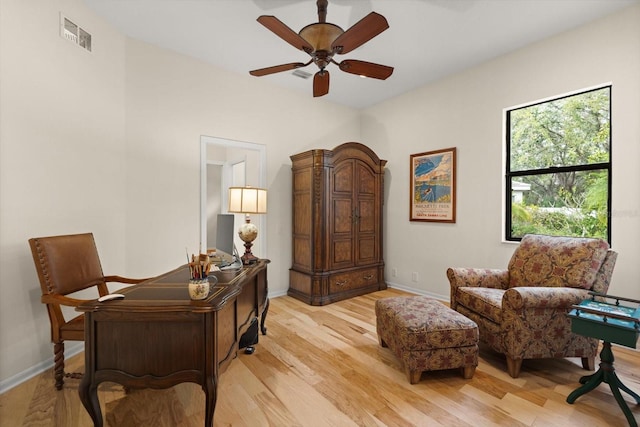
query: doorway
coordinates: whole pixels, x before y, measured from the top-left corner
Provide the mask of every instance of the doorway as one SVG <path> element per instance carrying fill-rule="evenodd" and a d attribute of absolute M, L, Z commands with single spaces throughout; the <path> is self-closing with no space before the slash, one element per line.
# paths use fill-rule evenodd
<path fill-rule="evenodd" d="M 217 222 L 217 214 L 228 214 L 228 188 L 232 186 L 243 186 L 247 185 L 255 187 L 266 188 L 266 149 L 264 145 L 201 135 L 201 166 L 200 170 L 201 178 L 201 191 L 200 234 L 201 250 L 215 247 L 215 242 Z M 259 257 L 267 257 L 266 248 L 266 215 L 253 215 L 250 220 L 258 226 L 259 234 L 252 248 L 252 252 Z M 234 242 L 240 255 L 244 252 L 242 240 L 235 233 Z M 245 219 L 243 214 L 235 214 L 234 227 L 237 230 Z"/>

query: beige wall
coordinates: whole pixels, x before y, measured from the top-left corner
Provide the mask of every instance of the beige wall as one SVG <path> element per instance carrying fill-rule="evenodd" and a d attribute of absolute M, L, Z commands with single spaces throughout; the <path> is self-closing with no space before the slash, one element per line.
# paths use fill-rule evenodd
<path fill-rule="evenodd" d="M 613 188 L 612 246 L 619 254 L 610 293 L 640 299 L 638 255 L 640 251 L 640 192 L 636 190 L 640 183 L 640 81 L 640 6 L 636 6 L 589 25 L 544 41 L 442 80 L 364 111 L 362 115 L 363 140 L 388 161 L 385 202 L 386 227 L 385 238 L 386 275 L 388 282 L 437 296 L 448 297 L 449 288 L 445 273 L 448 266 L 505 268 L 516 244 L 502 242 L 503 186 L 503 109 L 520 104 L 610 82 L 612 83 L 612 138 Z M 457 146 L 457 220 L 455 224 L 409 222 L 409 154 Z M 418 272 L 418 283 L 411 280 L 411 272 Z M 397 278 L 390 275 L 393 268 L 398 270 Z"/>
<path fill-rule="evenodd" d="M 360 140 L 359 112 L 302 94 L 286 92 L 252 76 L 237 76 L 183 56 L 123 37 L 86 8 L 81 0 L 2 0 L 0 14 L 0 154 L 1 176 L 0 257 L 0 391 L 53 364 L 47 313 L 40 301 L 40 290 L 27 242 L 29 237 L 89 231 L 94 232 L 105 273 L 138 276 L 158 274 L 184 262 L 184 247 L 198 248 L 200 228 L 200 135 L 265 144 L 267 148 L 267 187 L 269 191 L 269 217 L 267 229 L 270 291 L 286 293 L 291 255 L 290 154 L 312 148 L 330 148 L 348 140 Z M 61 10 L 93 35 L 93 53 L 87 53 L 59 36 L 58 21 Z M 81 344 L 68 342 L 67 349 L 82 349 Z"/>
<path fill-rule="evenodd" d="M 125 267 L 126 181 L 125 96 L 125 38 L 96 18 L 77 1 L 19 0 L 2 0 L 0 14 L 0 347 L 0 379 L 4 380 L 52 359 L 48 316 L 40 300 L 40 289 L 27 241 L 30 237 L 92 231 L 102 254 L 103 267 L 110 271 L 123 271 Z M 59 15 L 60 11 L 84 25 L 95 37 L 94 51 L 90 54 L 59 36 Z"/>
<path fill-rule="evenodd" d="M 200 135 L 257 143 L 267 146 L 267 187 L 269 191 L 267 239 L 268 245 L 266 256 L 272 260 L 269 269 L 270 292 L 286 293 L 291 256 L 291 198 L 290 155 L 312 148 L 331 148 L 341 142 L 360 139 L 359 112 L 315 99 L 309 95 L 289 93 L 248 75 L 240 76 L 216 69 L 202 62 L 129 39 L 127 43 L 126 91 L 128 164 L 127 211 L 127 272 L 144 275 L 151 274 L 184 260 L 184 247 L 197 248 L 199 243 L 199 187 Z"/>
<path fill-rule="evenodd" d="M 197 248 L 199 235 L 199 151 L 201 135 L 265 144 L 267 148 L 268 228 L 269 285 L 273 295 L 286 293 L 291 254 L 290 155 L 313 148 L 331 148 L 345 141 L 362 141 L 388 161 L 385 202 L 387 280 L 394 285 L 440 296 L 449 294 L 444 272 L 448 265 L 504 267 L 515 245 L 501 243 L 502 164 L 502 108 L 604 82 L 613 82 L 614 248 L 621 252 L 611 291 L 638 298 L 640 227 L 637 162 L 640 158 L 640 58 L 639 7 L 490 62 L 362 112 L 330 104 L 324 100 L 284 91 L 254 77 L 234 75 L 190 58 L 127 39 L 89 12 L 80 0 L 1 0 L 0 24 L 0 390 L 52 364 L 48 321 L 26 240 L 31 236 L 94 231 L 105 272 L 141 276 L 158 273 L 183 262 L 185 246 Z M 458 220 L 455 225 L 408 222 L 409 154 L 448 146 L 458 146 Z M 90 55 L 58 36 L 59 10 L 74 18 L 94 35 L 94 51 Z M 419 272 L 419 282 L 411 282 L 412 271 Z M 388 274 L 397 267 L 398 277 Z"/>

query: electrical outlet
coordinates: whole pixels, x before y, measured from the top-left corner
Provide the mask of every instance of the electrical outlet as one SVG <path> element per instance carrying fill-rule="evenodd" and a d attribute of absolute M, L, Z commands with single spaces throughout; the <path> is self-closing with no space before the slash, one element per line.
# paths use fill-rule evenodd
<path fill-rule="evenodd" d="M 418 282 L 418 272 L 413 272 L 412 275 L 412 281 L 414 282 Z"/>
<path fill-rule="evenodd" d="M 392 273 L 392 277 L 397 277 L 397 268 L 392 268 L 391 273 Z"/>

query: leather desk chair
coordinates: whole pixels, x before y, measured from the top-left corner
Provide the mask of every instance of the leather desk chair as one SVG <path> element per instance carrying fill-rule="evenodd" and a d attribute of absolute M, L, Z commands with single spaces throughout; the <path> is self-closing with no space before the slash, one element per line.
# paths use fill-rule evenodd
<path fill-rule="evenodd" d="M 118 276 L 104 276 L 92 233 L 34 238 L 28 239 L 42 290 L 41 302 L 46 304 L 51 326 L 51 339 L 54 345 L 54 373 L 56 390 L 61 390 L 64 382 L 64 377 L 81 378 L 81 373 L 64 373 L 64 340 L 84 341 L 84 314 L 79 315 L 69 320 L 65 319 L 61 306 L 75 307 L 86 301 L 68 296 L 82 290 L 95 287 L 98 292 L 97 297 L 109 294 L 107 283 L 112 282 L 131 284 L 138 283 L 146 279 L 131 279 Z"/>

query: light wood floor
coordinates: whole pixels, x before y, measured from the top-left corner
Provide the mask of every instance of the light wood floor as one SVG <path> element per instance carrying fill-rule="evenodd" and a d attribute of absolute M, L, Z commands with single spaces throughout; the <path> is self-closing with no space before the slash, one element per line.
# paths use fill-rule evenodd
<path fill-rule="evenodd" d="M 240 354 L 221 377 L 214 424 L 218 426 L 482 426 L 628 426 L 627 422 L 607 386 L 603 385 L 581 397 L 572 406 L 565 402 L 567 395 L 579 386 L 578 379 L 589 372 L 582 369 L 577 359 L 525 361 L 520 378 L 514 379 L 507 374 L 504 358 L 481 347 L 479 365 L 472 380 L 464 380 L 458 370 L 423 373 L 420 384 L 410 385 L 390 350 L 379 347 L 375 327 L 374 301 L 382 297 L 404 295 L 401 291 L 390 289 L 322 307 L 311 307 L 288 297 L 273 298 L 267 319 L 268 335 L 261 336 L 254 355 Z M 98 388 L 106 426 L 202 426 L 204 415 L 204 394 L 198 385 L 184 384 L 165 390 L 135 390 L 126 395 L 120 385 L 105 382 Z M 51 369 L 0 396 L 0 426 L 90 426 L 91 422 L 79 400 L 77 392 L 78 380 L 67 380 L 62 391 L 56 393 Z M 615 346 L 616 369 L 623 382 L 634 391 L 640 392 L 640 352 Z M 68 360 L 67 367 L 83 370 L 83 354 Z M 623 393 L 636 418 L 640 421 L 640 406 Z"/>

